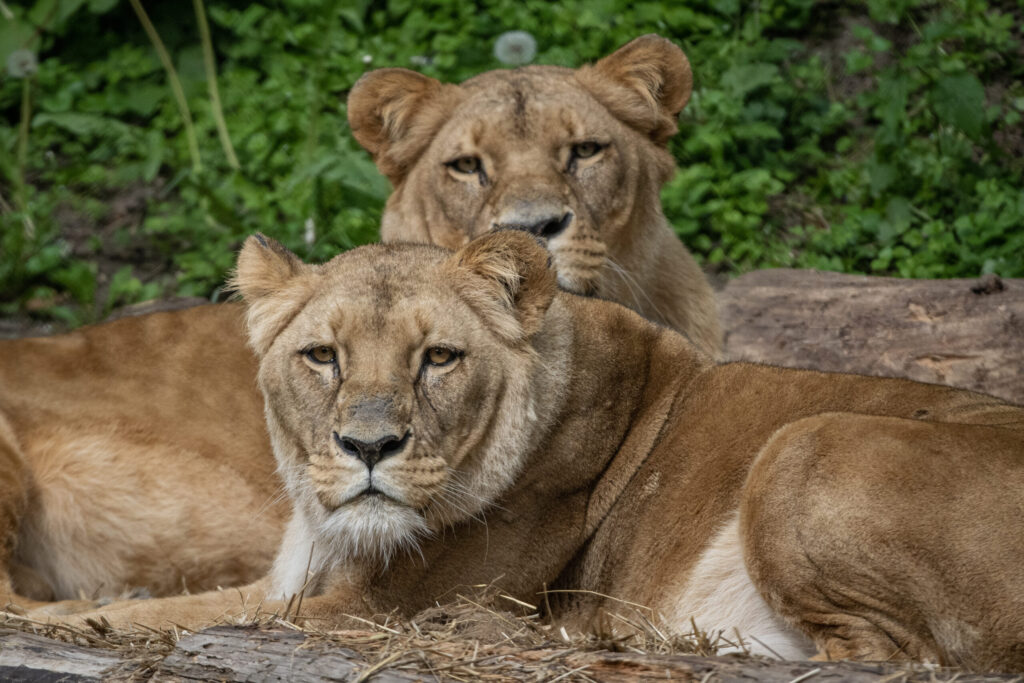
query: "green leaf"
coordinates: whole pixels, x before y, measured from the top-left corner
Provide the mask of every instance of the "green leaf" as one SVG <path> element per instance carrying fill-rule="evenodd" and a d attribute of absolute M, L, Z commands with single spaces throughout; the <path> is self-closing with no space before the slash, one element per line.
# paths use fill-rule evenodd
<path fill-rule="evenodd" d="M 38 47 L 39 37 L 33 27 L 26 22 L 20 20 L 16 17 L 10 21 L 0 16 L 0 74 L 7 75 L 6 66 L 9 55 L 19 49 L 34 49 Z"/>
<path fill-rule="evenodd" d="M 779 75 L 779 69 L 775 64 L 755 63 L 753 64 L 742 64 L 730 67 L 721 77 L 721 86 L 732 92 L 736 97 L 741 97 L 758 88 L 772 83 Z"/>
<path fill-rule="evenodd" d="M 50 124 L 60 127 L 77 136 L 84 137 L 118 135 L 129 135 L 134 132 L 134 128 L 118 120 L 92 114 L 86 114 L 71 112 L 61 112 L 57 113 L 41 113 L 35 116 L 32 121 L 32 127 L 37 128 Z"/>
<path fill-rule="evenodd" d="M 102 14 L 107 12 L 114 8 L 118 4 L 119 0 L 89 0 L 88 10 L 94 14 Z"/>
<path fill-rule="evenodd" d="M 52 279 L 61 285 L 82 305 L 92 305 L 96 288 L 96 266 L 79 261 L 76 261 L 53 273 Z"/>
<path fill-rule="evenodd" d="M 874 196 L 878 196 L 886 190 L 895 182 L 898 177 L 898 172 L 896 168 L 890 164 L 880 163 L 872 163 L 867 168 L 870 180 L 870 186 L 871 192 Z"/>
<path fill-rule="evenodd" d="M 51 31 L 60 26 L 84 4 L 86 0 L 39 0 L 29 13 L 29 19 L 38 26 Z"/>
<path fill-rule="evenodd" d="M 984 114 L 985 93 L 983 85 L 977 77 L 967 72 L 944 76 L 935 83 L 931 93 L 933 108 L 940 120 L 959 129 L 972 139 L 978 139 L 981 135 L 985 121 Z"/>

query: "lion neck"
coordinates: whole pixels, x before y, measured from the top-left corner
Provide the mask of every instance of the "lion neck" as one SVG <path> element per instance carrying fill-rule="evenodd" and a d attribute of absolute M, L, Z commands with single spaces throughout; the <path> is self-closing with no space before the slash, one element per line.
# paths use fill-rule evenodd
<path fill-rule="evenodd" d="M 535 343 L 541 353 L 540 365 L 555 369 L 553 375 L 536 379 L 533 409 L 545 417 L 537 419 L 525 463 L 515 483 L 481 518 L 464 522 L 424 540 L 418 552 L 394 559 L 388 567 L 339 567 L 324 585 L 324 592 L 334 595 L 341 609 L 363 610 L 367 608 L 413 612 L 461 586 L 496 584 L 512 595 L 528 602 L 538 599 L 537 592 L 556 580 L 602 521 L 654 445 L 674 404 L 710 361 L 675 334 L 647 322 L 619 305 L 559 294 Z"/>

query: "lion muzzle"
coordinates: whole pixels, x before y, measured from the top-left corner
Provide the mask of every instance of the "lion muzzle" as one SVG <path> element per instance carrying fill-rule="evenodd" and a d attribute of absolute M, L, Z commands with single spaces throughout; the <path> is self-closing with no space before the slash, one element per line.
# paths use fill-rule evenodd
<path fill-rule="evenodd" d="M 565 232 L 573 223 L 576 214 L 564 202 L 557 200 L 537 200 L 517 199 L 510 202 L 497 212 L 497 216 L 493 223 L 493 228 L 497 230 L 507 229 L 522 230 L 546 239 L 552 238 Z"/>
<path fill-rule="evenodd" d="M 372 471 L 375 465 L 383 459 L 402 453 L 409 442 L 411 431 L 406 431 L 403 436 L 388 434 L 372 440 L 364 440 L 352 435 L 341 436 L 335 431 L 332 436 L 342 453 L 356 458 L 365 464 L 368 470 Z"/>

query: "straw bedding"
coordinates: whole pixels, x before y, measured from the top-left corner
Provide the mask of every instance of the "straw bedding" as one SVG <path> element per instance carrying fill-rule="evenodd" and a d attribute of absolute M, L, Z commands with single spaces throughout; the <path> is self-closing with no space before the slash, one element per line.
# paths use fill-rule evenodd
<path fill-rule="evenodd" d="M 973 675 L 921 666 L 850 663 L 780 662 L 739 654 L 713 657 L 719 648 L 735 644 L 727 634 L 692 633 L 672 638 L 657 630 L 641 607 L 626 605 L 595 633 L 575 634 L 544 621 L 536 607 L 519 602 L 491 587 L 476 587 L 407 620 L 385 615 L 357 630 L 325 631 L 308 622 L 296 626 L 295 614 L 263 614 L 249 624 L 225 624 L 193 634 L 182 630 L 114 629 L 103 623 L 93 623 L 91 630 L 49 625 L 11 614 L 0 617 L 0 680 L 168 680 L 521 681 L 618 681 L 667 679 L 703 681 L 877 681 L 943 680 L 972 681 L 1021 680 L 1011 675 Z M 611 636 L 612 622 L 629 626 L 630 636 Z"/>

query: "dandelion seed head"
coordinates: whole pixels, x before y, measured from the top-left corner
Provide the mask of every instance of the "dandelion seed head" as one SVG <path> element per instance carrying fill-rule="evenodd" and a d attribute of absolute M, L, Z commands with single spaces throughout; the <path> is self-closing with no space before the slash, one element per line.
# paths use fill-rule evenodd
<path fill-rule="evenodd" d="M 517 30 L 503 33 L 497 38 L 494 47 L 494 54 L 497 59 L 504 64 L 515 66 L 526 64 L 532 61 L 536 55 L 537 49 L 537 42 L 531 34 L 525 31 Z"/>
<path fill-rule="evenodd" d="M 308 217 L 304 224 L 304 241 L 307 247 L 312 247 L 316 240 L 316 227 L 314 219 L 312 217 Z"/>
<path fill-rule="evenodd" d="M 30 50 L 26 49 L 18 49 L 11 53 L 8 57 L 6 64 L 7 72 L 14 78 L 29 78 L 37 72 L 38 68 L 38 64 L 35 53 Z"/>

